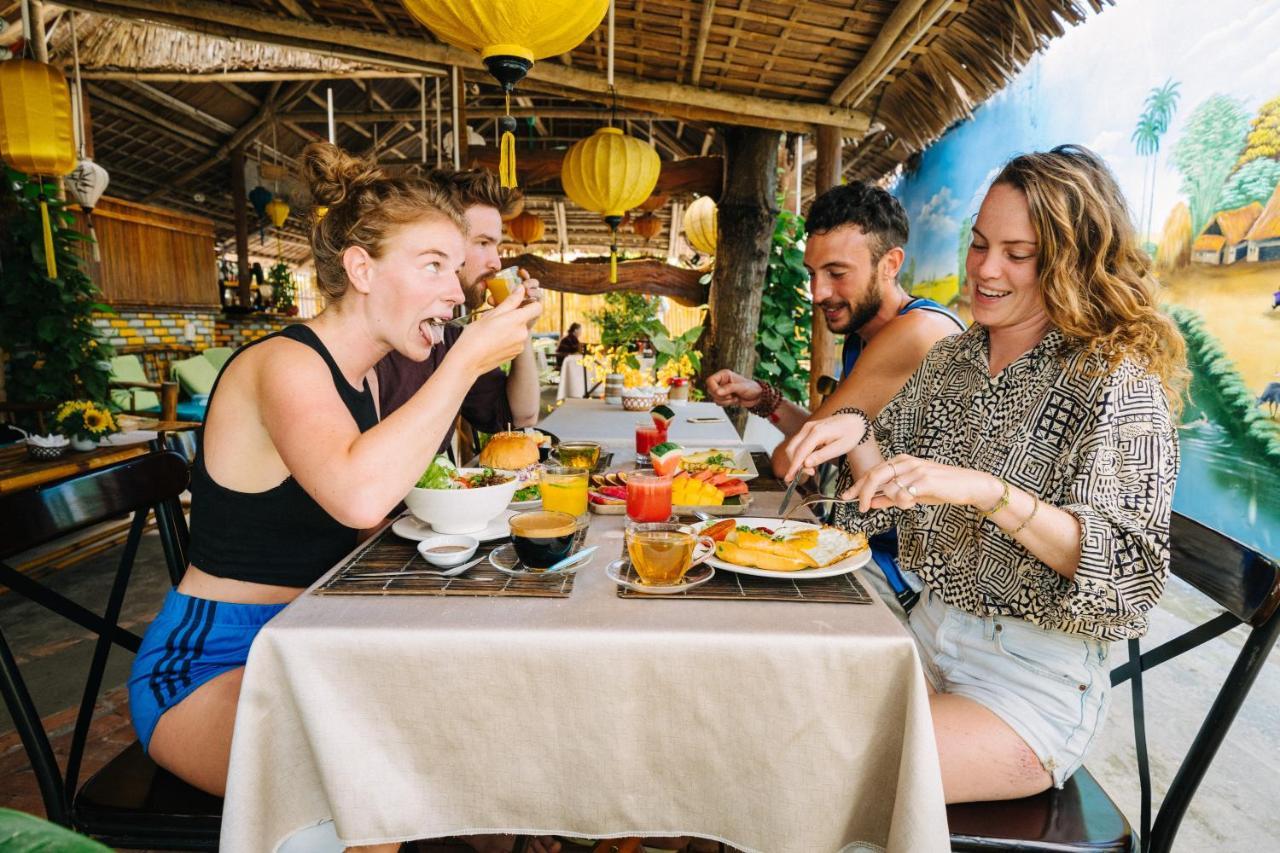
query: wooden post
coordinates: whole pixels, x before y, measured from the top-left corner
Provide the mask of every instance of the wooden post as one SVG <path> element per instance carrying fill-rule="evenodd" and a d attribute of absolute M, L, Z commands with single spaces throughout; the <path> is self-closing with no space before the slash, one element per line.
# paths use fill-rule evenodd
<path fill-rule="evenodd" d="M 230 153 L 231 167 L 233 209 L 235 224 L 235 240 L 237 260 L 239 301 L 242 306 L 249 307 L 252 302 L 251 285 L 252 281 L 249 260 L 249 250 L 247 202 L 245 183 L 245 149 L 241 146 L 232 149 Z"/>
<path fill-rule="evenodd" d="M 815 307 L 812 314 L 811 357 L 810 362 L 810 409 L 815 410 L 822 399 L 817 389 L 818 379 L 824 375 L 834 375 L 837 362 L 834 336 L 827 327 L 825 319 L 820 310 Z M 817 130 L 817 159 L 815 165 L 815 195 L 838 185 L 841 179 L 841 132 L 839 128 L 824 126 Z"/>
<path fill-rule="evenodd" d="M 702 363 L 703 379 L 720 369 L 728 368 L 748 377 L 752 376 L 756 362 L 755 346 L 768 260 L 777 213 L 777 157 L 780 135 L 778 131 L 734 126 L 720 128 L 725 148 L 726 174 L 725 189 L 718 206 L 718 239 L 715 268 L 711 284 L 705 354 Z M 745 424 L 745 410 L 730 413 L 740 432 Z"/>
<path fill-rule="evenodd" d="M 31 45 L 35 58 L 39 62 L 47 64 L 49 60 L 48 54 L 45 12 L 46 12 L 44 4 L 41 0 L 34 0 L 29 4 L 31 32 Z"/>
<path fill-rule="evenodd" d="M 457 84 L 454 92 L 457 99 L 457 107 L 456 111 L 457 121 L 454 128 L 455 148 L 458 153 L 457 163 L 459 168 L 468 168 L 469 160 L 469 132 L 467 124 L 466 101 L 466 83 L 461 71 L 455 67 L 455 72 L 457 76 Z"/>

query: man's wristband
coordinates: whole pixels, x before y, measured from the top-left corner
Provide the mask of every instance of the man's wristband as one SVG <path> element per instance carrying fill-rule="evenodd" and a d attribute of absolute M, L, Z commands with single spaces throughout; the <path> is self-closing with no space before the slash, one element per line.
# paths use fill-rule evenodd
<path fill-rule="evenodd" d="M 769 419 L 780 405 L 782 398 L 781 390 L 769 383 L 757 381 L 761 388 L 761 396 L 759 401 L 747 410 L 751 413 L 763 418 Z"/>
<path fill-rule="evenodd" d="M 859 408 L 855 407 L 843 407 L 832 413 L 832 416 L 850 414 L 856 415 L 862 418 L 864 425 L 864 433 L 855 446 L 858 446 L 867 441 L 871 435 L 871 422 L 866 412 Z"/>

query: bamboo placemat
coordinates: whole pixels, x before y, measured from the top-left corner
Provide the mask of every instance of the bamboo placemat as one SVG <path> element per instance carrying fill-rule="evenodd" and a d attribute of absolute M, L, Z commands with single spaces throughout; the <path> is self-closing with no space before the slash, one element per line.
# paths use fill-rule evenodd
<path fill-rule="evenodd" d="M 662 595 L 646 594 L 618 586 L 617 597 L 656 600 L 678 598 L 691 599 L 742 600 L 853 604 L 872 604 L 872 597 L 853 572 L 828 578 L 800 580 L 765 578 L 718 569 L 712 579 L 686 592 Z M 637 580 L 632 565 L 628 562 L 624 576 L 629 580 Z"/>
<path fill-rule="evenodd" d="M 772 463 L 769 455 L 755 450 L 751 455 L 752 460 L 758 472 L 758 476 L 748 484 L 751 491 L 760 492 L 778 492 L 785 491 L 786 484 L 773 475 L 772 468 Z"/>
<path fill-rule="evenodd" d="M 457 577 L 406 576 L 386 578 L 361 578 L 361 574 L 395 572 L 432 568 L 416 551 L 417 542 L 400 538 L 388 529 L 372 540 L 313 593 L 321 595 L 433 595 L 442 596 L 566 598 L 572 593 L 575 574 L 557 574 L 541 577 L 517 577 L 498 571 L 485 559 Z M 481 544 L 475 555 L 487 558 L 489 553 L 510 539 Z"/>

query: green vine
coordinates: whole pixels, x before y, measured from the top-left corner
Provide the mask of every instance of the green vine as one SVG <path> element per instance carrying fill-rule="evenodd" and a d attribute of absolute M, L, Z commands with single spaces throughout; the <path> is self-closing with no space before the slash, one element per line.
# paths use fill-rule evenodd
<path fill-rule="evenodd" d="M 804 231 L 804 221 L 801 216 L 783 209 L 778 214 L 773 236 L 763 293 L 756 346 L 757 360 L 754 377 L 778 386 L 785 398 L 806 405 L 808 398 L 809 371 L 807 361 L 811 340 L 812 305 L 808 290 L 808 274 L 803 265 L 804 252 L 801 243 Z"/>
<path fill-rule="evenodd" d="M 56 186 L 45 184 L 54 242 L 58 278 L 47 277 L 37 185 L 22 174 L 6 167 L 0 194 L 0 345 L 7 359 L 5 391 L 10 402 L 49 403 L 77 399 L 108 402 L 109 358 L 114 354 L 92 323 L 93 312 L 115 313 L 111 307 L 100 302 L 100 291 L 85 272 L 78 248 L 91 239 L 74 228 L 74 217 L 56 196 Z"/>
<path fill-rule="evenodd" d="M 588 312 L 585 316 L 600 327 L 601 344 L 607 347 L 632 347 L 639 341 L 647 339 L 650 324 L 658 321 L 657 312 L 660 297 L 650 297 L 635 293 L 615 290 L 604 295 L 605 307 L 599 311 Z"/>
<path fill-rule="evenodd" d="M 1187 344 L 1189 365 L 1194 375 L 1205 380 L 1205 386 L 1217 399 L 1226 413 L 1227 428 L 1253 442 L 1274 461 L 1280 462 L 1280 429 L 1257 405 L 1255 394 L 1247 385 L 1217 339 L 1207 328 L 1203 318 L 1198 312 L 1184 306 L 1170 305 L 1167 310 L 1178 326 Z"/>

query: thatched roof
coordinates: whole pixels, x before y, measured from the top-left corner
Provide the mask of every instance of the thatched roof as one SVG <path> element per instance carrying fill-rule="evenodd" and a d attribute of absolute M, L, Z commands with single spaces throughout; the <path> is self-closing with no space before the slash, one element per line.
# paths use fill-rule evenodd
<path fill-rule="evenodd" d="M 476 56 L 442 45 L 393 0 L 60 0 L 76 17 L 96 158 L 112 175 L 111 194 L 212 215 L 220 235 L 231 233 L 229 153 L 242 143 L 253 160 L 261 143 L 269 161 L 276 149 L 285 164 L 326 128 L 318 117 L 330 87 L 339 113 L 338 142 L 350 150 L 374 154 L 383 162 L 408 164 L 421 159 L 418 76 L 427 75 L 429 163 L 435 163 L 434 84 L 452 63 L 464 69 L 467 122 L 492 145 L 493 123 L 503 99 Z M 877 179 L 893 171 L 1006 84 L 1039 48 L 1112 0 L 703 0 L 618 0 L 616 35 L 617 106 L 629 133 L 653 141 L 664 161 L 723 153 L 722 125 L 745 124 L 810 134 L 823 125 L 840 127 L 844 177 Z M 561 150 L 601 126 L 612 99 L 604 84 L 606 41 L 604 24 L 569 55 L 539 62 L 517 91 L 519 110 L 537 121 L 521 122 L 521 151 Z M 603 251 L 607 232 L 597 217 L 568 204 L 565 210 L 572 249 Z M 69 15 L 63 12 L 52 32 L 53 61 L 71 62 Z M 812 197 L 814 136 L 805 142 L 805 195 Z M 293 252 L 306 254 L 302 232 L 291 219 Z M 549 240 L 557 231 L 548 216 Z"/>
<path fill-rule="evenodd" d="M 1280 238 L 1280 184 L 1278 184 L 1262 212 L 1255 221 L 1245 237 L 1246 240 L 1257 241 Z"/>
<path fill-rule="evenodd" d="M 1200 250 L 1200 241 L 1208 238 L 1221 236 L 1223 243 L 1218 245 L 1235 245 L 1243 241 L 1263 210 L 1261 202 L 1255 201 L 1241 207 L 1216 213 L 1205 226 L 1196 242 L 1196 250 Z M 1208 247 L 1207 241 L 1203 246 Z"/>

